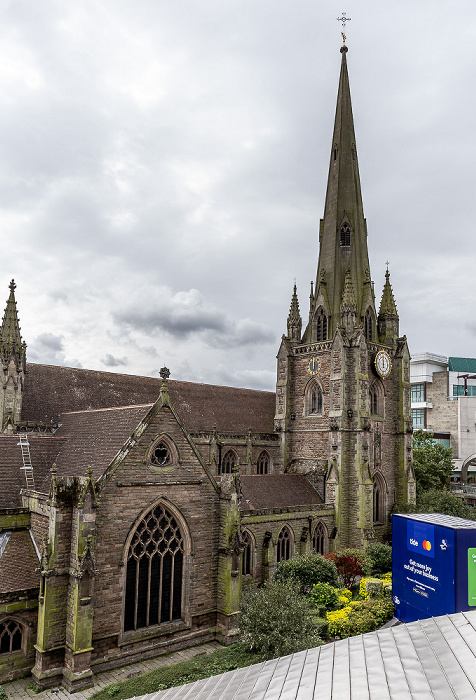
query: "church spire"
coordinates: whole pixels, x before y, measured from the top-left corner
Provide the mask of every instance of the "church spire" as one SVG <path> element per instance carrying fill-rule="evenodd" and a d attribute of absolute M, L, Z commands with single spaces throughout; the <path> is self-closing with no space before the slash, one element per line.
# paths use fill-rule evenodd
<path fill-rule="evenodd" d="M 10 293 L 0 328 L 0 417 L 1 423 L 0 430 L 4 432 L 10 432 L 21 417 L 24 375 L 26 371 L 26 343 L 22 342 L 15 297 L 15 284 L 13 279 L 9 285 Z"/>
<path fill-rule="evenodd" d="M 19 359 L 23 359 L 25 348 L 21 338 L 19 322 L 14 291 L 16 287 L 14 280 L 12 280 L 9 285 L 10 293 L 5 310 L 0 330 L 0 351 L 4 362 L 8 361 L 11 355 L 15 355 Z"/>
<path fill-rule="evenodd" d="M 383 290 L 379 313 L 379 316 L 386 314 L 393 316 L 398 316 L 398 314 L 392 288 L 390 282 L 390 274 L 388 268 L 386 271 L 386 279 Z"/>
<path fill-rule="evenodd" d="M 328 319 L 328 337 L 332 337 L 340 321 L 340 308 L 347 272 L 349 268 L 355 297 L 356 309 L 356 322 L 360 324 L 369 305 L 374 305 L 365 286 L 366 272 L 369 268 L 366 221 L 364 217 L 349 82 L 346 57 L 348 49 L 345 45 L 340 48 L 342 57 L 328 178 L 324 215 L 320 225 L 319 245 L 320 244 L 314 304 L 311 313 L 312 319 L 321 312 L 321 306 Z M 311 321 L 304 336 L 306 342 L 314 341 L 313 328 L 316 324 Z M 326 282 L 325 287 L 321 283 L 324 278 Z"/>
<path fill-rule="evenodd" d="M 388 344 L 393 344 L 399 336 L 399 319 L 393 292 L 390 282 L 390 274 L 387 267 L 386 278 L 383 290 L 378 318 L 378 330 L 380 343 Z"/>
<path fill-rule="evenodd" d="M 294 284 L 293 294 L 292 296 L 289 315 L 288 314 L 287 327 L 288 336 L 292 341 L 300 342 L 301 338 L 302 321 L 300 313 L 296 284 Z"/>

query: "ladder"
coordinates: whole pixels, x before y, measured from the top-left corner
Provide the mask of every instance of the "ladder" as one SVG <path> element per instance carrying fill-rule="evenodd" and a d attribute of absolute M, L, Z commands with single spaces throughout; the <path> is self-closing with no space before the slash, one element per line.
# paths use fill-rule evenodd
<path fill-rule="evenodd" d="M 21 449 L 22 455 L 23 465 L 20 469 L 24 471 L 26 483 L 28 489 L 34 489 L 35 487 L 33 472 L 33 469 L 31 461 L 30 448 L 27 434 L 19 434 L 19 440 L 20 440 L 17 444 Z"/>

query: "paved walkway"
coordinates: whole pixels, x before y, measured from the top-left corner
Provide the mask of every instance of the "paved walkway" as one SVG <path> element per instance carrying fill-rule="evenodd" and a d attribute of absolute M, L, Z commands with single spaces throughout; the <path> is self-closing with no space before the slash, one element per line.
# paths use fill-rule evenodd
<path fill-rule="evenodd" d="M 16 700 L 26 700 L 32 698 L 39 700 L 85 700 L 105 686 L 111 683 L 125 680 L 130 673 L 136 671 L 143 673 L 164 666 L 187 660 L 199 655 L 210 653 L 221 646 L 216 641 L 205 644 L 144 661 L 98 674 L 93 677 L 95 687 L 69 694 L 64 688 L 54 688 L 37 694 L 27 686 L 32 682 L 31 676 L 12 682 L 3 685 L 9 699 Z"/>

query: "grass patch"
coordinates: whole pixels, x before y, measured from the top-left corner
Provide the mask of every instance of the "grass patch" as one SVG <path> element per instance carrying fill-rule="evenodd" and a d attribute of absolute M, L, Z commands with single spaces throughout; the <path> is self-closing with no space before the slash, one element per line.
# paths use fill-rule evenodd
<path fill-rule="evenodd" d="M 237 642 L 231 646 L 218 649 L 210 654 L 198 656 L 193 659 L 162 667 L 139 676 L 120 682 L 116 682 L 107 686 L 91 696 L 91 700 L 125 700 L 136 695 L 143 695 L 203 679 L 265 660 L 264 656 L 248 652 L 241 643 Z"/>

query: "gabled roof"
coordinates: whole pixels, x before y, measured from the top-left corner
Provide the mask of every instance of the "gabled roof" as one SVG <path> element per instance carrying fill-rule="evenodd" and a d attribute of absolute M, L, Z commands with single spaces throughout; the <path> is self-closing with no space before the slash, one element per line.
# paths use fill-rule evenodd
<path fill-rule="evenodd" d="M 152 404 L 113 408 L 66 413 L 61 416 L 62 424 L 55 434 L 64 440 L 62 448 L 56 458 L 56 465 L 59 475 L 78 476 L 85 476 L 88 468 L 92 466 L 94 478 L 98 478 L 103 472 L 151 408 Z"/>
<path fill-rule="evenodd" d="M 322 499 L 304 475 L 294 474 L 269 474 L 267 475 L 240 475 L 240 482 L 243 495 L 239 509 L 244 512 L 262 509 L 317 505 L 323 503 Z"/>
<path fill-rule="evenodd" d="M 135 700 L 210 700 L 220 697 L 229 700 L 319 700 L 323 698 L 338 700 L 371 700 L 410 700 L 418 698 L 446 700 L 476 697 L 476 610 L 401 625 L 338 641 L 291 655 L 240 669 L 189 684 L 146 695 Z"/>
<path fill-rule="evenodd" d="M 22 421 L 58 422 L 65 412 L 149 404 L 155 403 L 159 395 L 161 379 L 72 368 L 41 365 L 28 363 L 22 409 Z M 256 433 L 272 433 L 274 428 L 275 394 L 271 392 L 169 380 L 168 387 L 171 401 L 188 430 L 211 430 L 215 424 L 219 432 L 247 432 L 249 428 Z"/>
<path fill-rule="evenodd" d="M 1 477 L 0 500 L 0 508 L 17 508 L 20 504 L 20 489 L 26 489 L 26 483 L 24 473 L 21 469 L 23 463 L 21 450 L 19 444 L 19 435 L 12 435 L 0 434 L 0 469 Z M 39 436 L 29 433 L 29 448 L 34 471 L 35 488 L 40 490 L 45 481 L 49 481 L 49 471 L 65 443 L 65 439 L 55 436 Z"/>
<path fill-rule="evenodd" d="M 39 586 L 39 573 L 35 571 L 39 565 L 39 560 L 29 531 L 25 529 L 8 532 L 1 532 L 0 537 L 0 594 L 31 589 Z"/>

